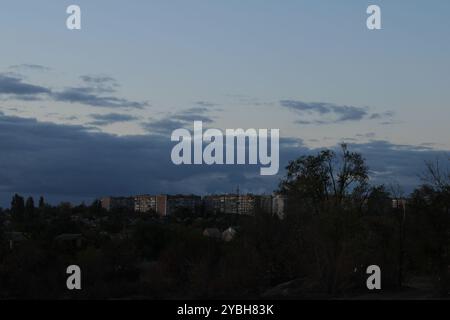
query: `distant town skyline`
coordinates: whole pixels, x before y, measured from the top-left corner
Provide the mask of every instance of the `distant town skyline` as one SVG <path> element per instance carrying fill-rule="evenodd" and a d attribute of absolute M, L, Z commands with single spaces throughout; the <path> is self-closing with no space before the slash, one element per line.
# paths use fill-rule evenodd
<path fill-rule="evenodd" d="M 0 62 L 0 206 L 8 207 L 13 194 L 43 196 L 51 202 L 68 201 L 76 203 L 106 196 L 157 193 L 192 193 L 201 195 L 232 192 L 239 185 L 243 193 L 270 193 L 275 190 L 289 160 L 346 142 L 353 151 L 361 152 L 369 165 L 373 183 L 399 184 L 407 192 L 420 183 L 425 160 L 448 159 L 450 128 L 449 123 L 450 43 L 446 40 L 450 31 L 450 2 L 443 0 L 429 2 L 421 0 L 375 1 L 264 1 L 161 1 L 72 1 L 2 1 L 0 13 L 0 33 L 2 44 L 2 58 Z M 177 128 L 191 129 L 195 120 L 214 128 L 280 128 L 280 173 L 275 177 L 261 177 L 258 166 L 174 166 L 170 159 L 170 133 Z M 383 30 L 369 31 L 366 27 L 366 9 L 369 4 L 379 4 L 383 13 Z M 81 30 L 66 30 L 66 6 L 74 3 L 82 8 L 83 26 Z"/>

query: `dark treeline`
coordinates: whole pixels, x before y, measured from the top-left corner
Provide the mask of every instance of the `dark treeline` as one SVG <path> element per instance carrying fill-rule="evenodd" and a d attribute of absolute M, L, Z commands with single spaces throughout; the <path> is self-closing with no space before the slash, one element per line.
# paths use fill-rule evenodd
<path fill-rule="evenodd" d="M 398 188 L 371 185 L 366 164 L 361 154 L 350 152 L 344 144 L 340 153 L 327 150 L 313 156 L 304 156 L 290 163 L 277 191 L 288 198 L 284 220 L 259 210 L 252 216 L 193 214 L 184 211 L 163 220 L 153 213 L 141 214 L 120 211 L 105 212 L 97 200 L 90 205 L 72 206 L 66 203 L 50 207 L 42 197 L 38 202 L 15 195 L 9 208 L 0 213 L 0 298 L 84 298 L 117 299 L 144 298 L 148 299 L 205 298 L 307 298 L 361 297 L 366 294 L 367 265 L 379 265 L 382 271 L 382 295 L 423 292 L 423 297 L 447 297 L 449 289 L 449 233 L 450 177 L 437 164 L 425 166 L 429 179 L 405 200 Z M 69 291 L 66 287 L 66 268 L 74 263 L 82 269 L 82 291 Z M 212 237 L 205 237 L 203 231 L 208 228 L 224 230 L 232 226 L 237 232 L 234 239 L 228 242 Z"/>

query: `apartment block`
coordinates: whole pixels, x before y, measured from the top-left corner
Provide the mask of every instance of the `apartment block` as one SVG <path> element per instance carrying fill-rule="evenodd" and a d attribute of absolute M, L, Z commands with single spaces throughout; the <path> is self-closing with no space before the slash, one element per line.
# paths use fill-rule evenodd
<path fill-rule="evenodd" d="M 277 194 L 275 194 L 272 199 L 272 214 L 276 215 L 277 216 L 281 219 L 283 219 L 285 217 L 285 213 L 286 207 L 287 197 L 283 195 Z"/>
<path fill-rule="evenodd" d="M 134 197 L 134 208 L 135 212 L 143 213 L 156 212 L 157 212 L 157 196 L 151 195 L 139 195 Z"/>
<path fill-rule="evenodd" d="M 102 207 L 108 211 L 117 210 L 128 210 L 133 211 L 134 209 L 134 198 L 132 197 L 105 197 L 101 199 L 101 203 Z"/>
<path fill-rule="evenodd" d="M 203 200 L 205 208 L 208 212 L 216 214 L 237 214 L 238 212 L 239 200 L 239 196 L 235 194 L 226 194 L 222 195 L 216 195 L 204 196 Z"/>
<path fill-rule="evenodd" d="M 214 195 L 206 196 L 203 198 L 206 211 L 217 214 L 220 213 L 229 214 L 254 215 L 257 210 L 263 210 L 269 213 L 272 213 L 272 196 L 268 195 L 238 194 L 227 194 L 223 195 Z"/>
<path fill-rule="evenodd" d="M 173 214 L 179 210 L 188 210 L 194 213 L 200 211 L 202 204 L 202 200 L 200 196 L 190 195 L 157 195 L 156 198 L 156 212 L 161 216 L 169 216 Z"/>

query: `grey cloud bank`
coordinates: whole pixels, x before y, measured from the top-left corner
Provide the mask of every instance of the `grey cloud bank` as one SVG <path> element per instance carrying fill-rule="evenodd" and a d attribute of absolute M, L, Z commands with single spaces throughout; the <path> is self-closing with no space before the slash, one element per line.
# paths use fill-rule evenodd
<path fill-rule="evenodd" d="M 7 95 L 12 95 L 20 99 L 21 96 L 31 96 L 45 94 L 50 94 L 51 90 L 47 88 L 40 86 L 30 84 L 26 83 L 20 78 L 15 75 L 5 74 L 0 74 L 0 95 L 6 94 Z"/>
<path fill-rule="evenodd" d="M 138 119 L 138 117 L 132 116 L 133 115 L 114 113 L 110 113 L 106 114 L 91 114 L 90 117 L 96 120 L 87 124 L 91 125 L 102 126 L 111 124 L 119 122 L 124 122 L 133 121 Z"/>
<path fill-rule="evenodd" d="M 271 177 L 260 177 L 258 166 L 195 166 L 179 167 L 172 164 L 170 155 L 173 144 L 167 136 L 155 135 L 119 136 L 89 131 L 88 127 L 68 125 L 61 125 L 13 116 L 6 116 L 0 112 L 0 148 L 2 155 L 0 159 L 0 204 L 8 207 L 11 196 L 15 192 L 37 196 L 41 194 L 54 201 L 71 200 L 89 200 L 105 195 L 126 195 L 142 193 L 200 193 L 231 192 L 239 185 L 243 192 L 270 192 L 276 189 L 279 179 L 284 172 L 280 169 L 280 175 Z M 368 162 L 374 182 L 381 183 L 399 182 L 408 192 L 420 182 L 419 175 L 424 171 L 424 160 L 432 160 L 444 153 L 426 147 L 400 146 L 384 141 L 373 141 L 368 143 L 349 145 L 353 150 L 361 152 Z M 283 168 L 289 161 L 301 155 L 314 153 L 319 150 L 307 148 L 300 140 L 291 138 L 281 138 L 280 143 L 280 164 Z"/>

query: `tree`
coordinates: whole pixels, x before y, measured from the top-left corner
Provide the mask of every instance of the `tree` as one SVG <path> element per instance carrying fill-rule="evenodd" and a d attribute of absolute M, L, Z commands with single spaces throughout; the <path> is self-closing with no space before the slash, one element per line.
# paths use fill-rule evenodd
<path fill-rule="evenodd" d="M 102 204 L 100 200 L 97 199 L 93 201 L 89 208 L 89 212 L 93 215 L 97 215 L 102 213 Z"/>
<path fill-rule="evenodd" d="M 28 197 L 25 204 L 25 211 L 28 217 L 31 217 L 34 213 L 35 208 L 34 203 L 34 199 L 32 197 Z"/>
<path fill-rule="evenodd" d="M 436 159 L 435 162 L 426 162 L 426 172 L 423 178 L 425 185 L 414 192 L 412 199 L 414 204 L 414 208 L 421 214 L 423 214 L 427 223 L 431 228 L 432 232 L 428 236 L 433 238 L 431 248 L 434 266 L 438 274 L 439 293 L 443 296 L 448 295 L 450 284 L 450 280 L 448 266 L 449 266 L 450 222 L 450 172 L 447 168 L 443 168 L 440 159 Z"/>
<path fill-rule="evenodd" d="M 24 198 L 17 194 L 15 194 L 12 199 L 11 204 L 11 214 L 14 221 L 18 224 L 22 224 L 24 221 L 25 206 L 24 202 Z"/>
<path fill-rule="evenodd" d="M 362 156 L 358 153 L 348 151 L 347 144 L 342 144 L 340 154 L 330 150 L 324 150 L 315 155 L 303 156 L 289 163 L 286 177 L 281 181 L 279 192 L 287 196 L 287 218 L 295 221 L 291 222 L 297 226 L 299 235 L 303 244 L 302 254 L 306 254 L 305 260 L 314 261 L 309 272 L 317 275 L 319 281 L 328 293 L 335 294 L 339 290 L 346 286 L 353 269 L 357 263 L 358 258 L 354 252 L 360 252 L 353 247 L 360 245 L 357 239 L 361 228 L 359 226 L 362 209 L 368 194 L 368 169 Z"/>
<path fill-rule="evenodd" d="M 388 214 L 391 210 L 392 204 L 391 195 L 386 189 L 384 185 L 376 186 L 371 188 L 367 198 L 367 213 L 370 215 L 379 215 Z"/>
<path fill-rule="evenodd" d="M 39 209 L 41 209 L 41 210 L 45 208 L 46 204 L 43 196 L 40 196 L 39 200 L 39 204 L 38 205 Z"/>
<path fill-rule="evenodd" d="M 3 210 L 0 206 L 0 257 L 1 255 L 2 243 L 5 237 L 4 222 Z"/>
<path fill-rule="evenodd" d="M 325 150 L 316 155 L 304 156 L 290 162 L 287 168 L 287 174 L 280 184 L 280 193 L 287 195 L 290 203 L 296 204 L 299 200 L 304 203 L 307 202 L 317 212 L 324 203 L 332 200 L 335 204 L 340 205 L 350 199 L 354 202 L 359 201 L 359 205 L 365 199 L 368 188 L 368 170 L 363 158 L 360 154 L 349 151 L 346 144 L 341 144 L 341 154 L 337 155 L 334 151 L 329 150 Z"/>

